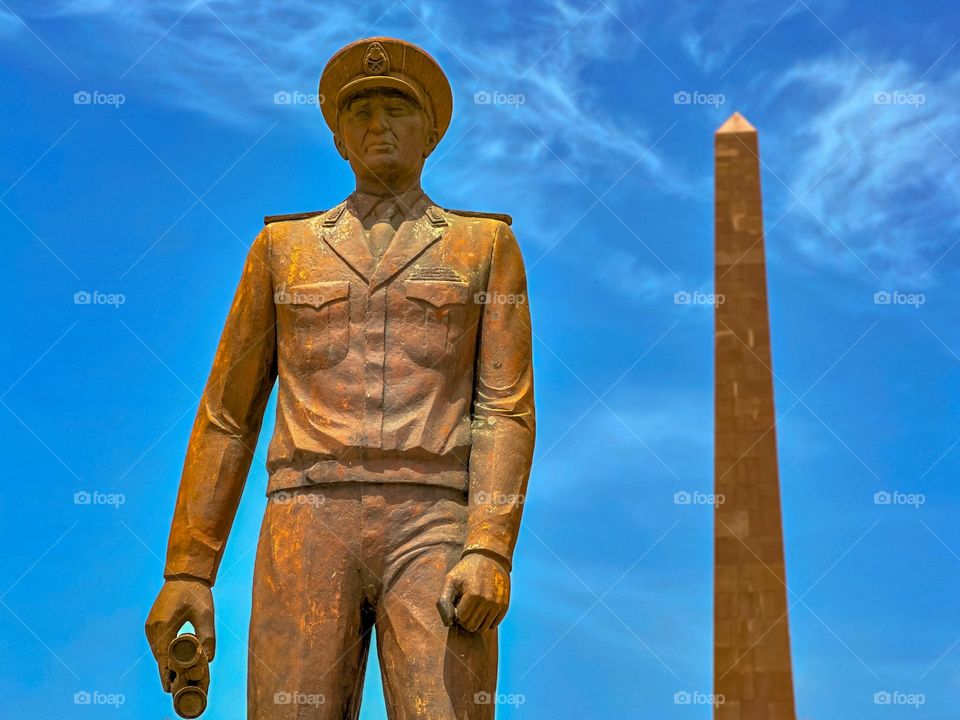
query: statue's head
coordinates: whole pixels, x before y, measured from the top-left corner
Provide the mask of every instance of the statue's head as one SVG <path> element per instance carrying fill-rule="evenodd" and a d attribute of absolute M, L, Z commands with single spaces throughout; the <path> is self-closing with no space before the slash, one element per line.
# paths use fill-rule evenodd
<path fill-rule="evenodd" d="M 349 162 L 358 179 L 369 185 L 392 187 L 408 185 L 418 181 L 425 161 L 447 129 L 452 112 L 452 94 L 446 77 L 436 61 L 422 49 L 405 41 L 389 38 L 369 38 L 352 43 L 339 51 L 330 59 L 320 78 L 321 111 L 334 136 L 334 141 L 340 155 Z"/>

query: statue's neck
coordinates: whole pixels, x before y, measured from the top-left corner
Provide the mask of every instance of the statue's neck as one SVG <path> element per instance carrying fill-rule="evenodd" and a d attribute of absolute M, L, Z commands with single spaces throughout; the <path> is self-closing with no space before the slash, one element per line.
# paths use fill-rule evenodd
<path fill-rule="evenodd" d="M 357 178 L 356 188 L 357 192 L 384 197 L 393 197 L 402 195 L 415 190 L 422 192 L 420 185 L 420 179 L 417 177 L 412 179 L 408 178 L 402 181 L 392 182 L 384 182 L 377 180 L 365 179 Z"/>

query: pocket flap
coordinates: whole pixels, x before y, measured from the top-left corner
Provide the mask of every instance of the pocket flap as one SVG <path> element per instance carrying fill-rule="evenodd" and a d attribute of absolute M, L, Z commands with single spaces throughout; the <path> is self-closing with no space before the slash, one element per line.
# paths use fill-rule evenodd
<path fill-rule="evenodd" d="M 343 281 L 329 281 L 292 285 L 277 291 L 276 296 L 278 304 L 303 305 L 319 308 L 331 302 L 349 298 L 350 282 L 343 279 Z"/>
<path fill-rule="evenodd" d="M 440 281 L 408 280 L 405 284 L 406 296 L 412 299 L 424 301 L 436 307 L 452 304 L 463 304 L 467 302 L 469 291 L 469 283 L 461 281 Z"/>

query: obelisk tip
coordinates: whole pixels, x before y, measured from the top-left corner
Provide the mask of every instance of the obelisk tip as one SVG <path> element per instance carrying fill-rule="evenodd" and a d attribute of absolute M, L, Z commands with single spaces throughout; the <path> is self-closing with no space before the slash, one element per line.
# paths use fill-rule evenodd
<path fill-rule="evenodd" d="M 717 134 L 736 133 L 756 133 L 756 128 L 742 115 L 738 112 L 734 112 L 720 127 L 716 132 Z"/>

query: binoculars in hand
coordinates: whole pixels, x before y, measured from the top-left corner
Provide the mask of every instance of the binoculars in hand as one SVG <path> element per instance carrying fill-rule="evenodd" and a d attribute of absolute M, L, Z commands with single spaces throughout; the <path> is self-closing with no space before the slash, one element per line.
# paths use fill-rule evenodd
<path fill-rule="evenodd" d="M 178 716 L 190 719 L 199 717 L 205 710 L 207 703 L 207 694 L 210 678 L 208 660 L 196 635 L 189 633 L 184 633 L 173 639 L 168 648 L 169 665 L 171 680 L 170 684 L 174 708 Z"/>

